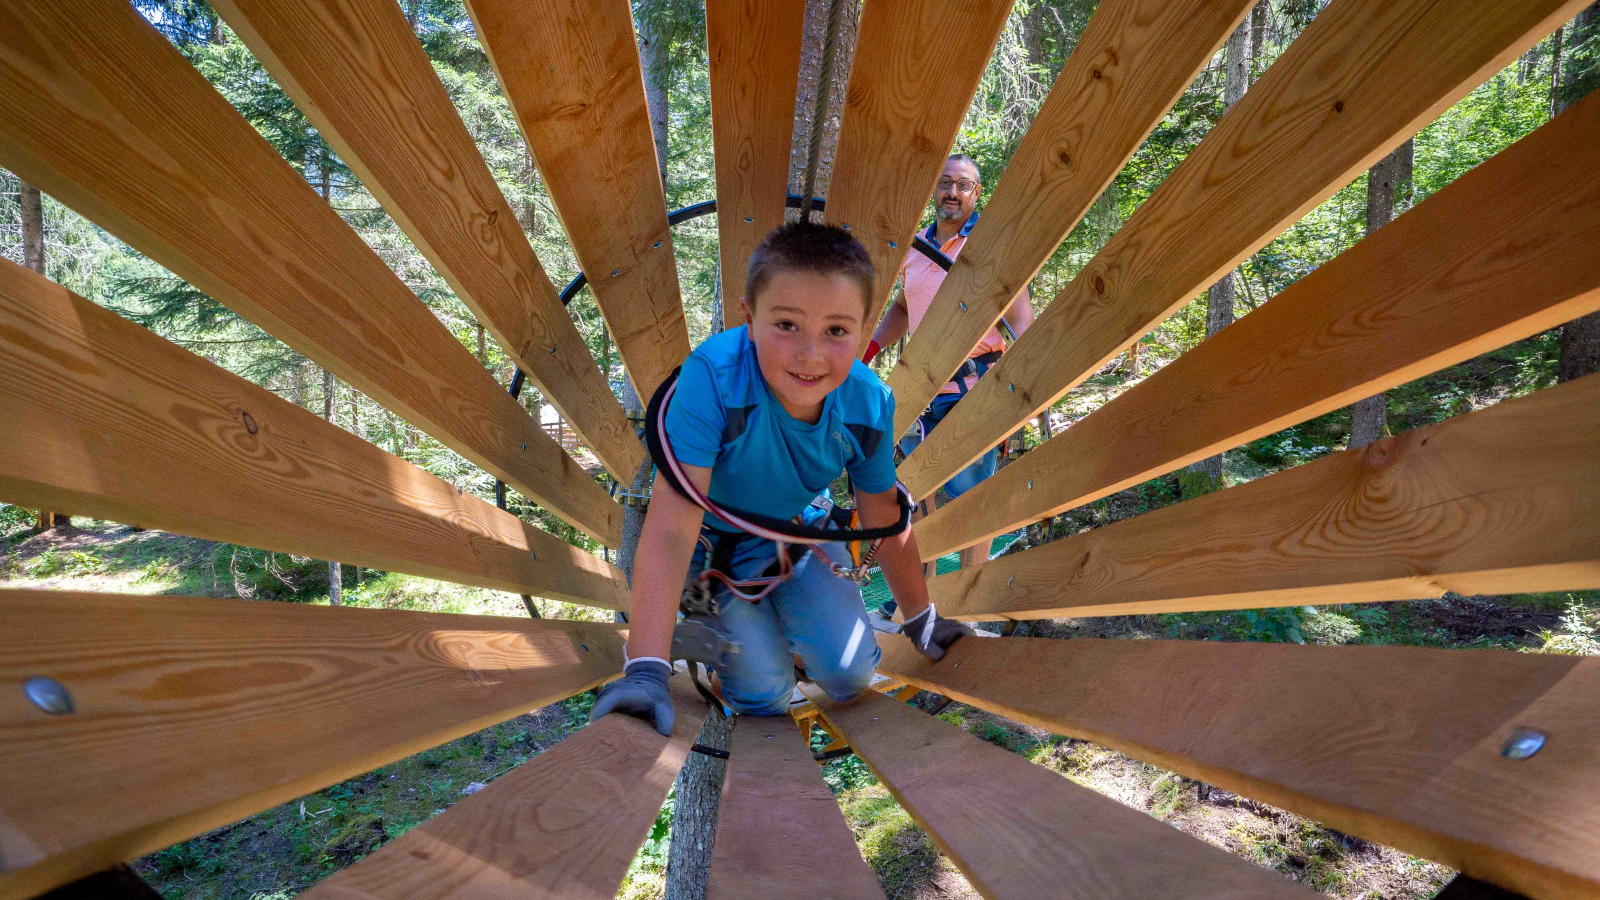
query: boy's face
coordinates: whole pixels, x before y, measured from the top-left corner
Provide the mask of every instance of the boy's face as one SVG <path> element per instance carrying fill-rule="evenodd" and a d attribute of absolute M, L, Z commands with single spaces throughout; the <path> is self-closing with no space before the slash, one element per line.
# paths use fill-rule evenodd
<path fill-rule="evenodd" d="M 763 289 L 753 312 L 747 299 L 742 304 L 763 376 L 785 410 L 796 419 L 813 424 L 819 419 L 826 395 L 845 381 L 854 362 L 865 317 L 865 300 L 860 284 L 845 275 L 790 271 L 774 275 Z"/>

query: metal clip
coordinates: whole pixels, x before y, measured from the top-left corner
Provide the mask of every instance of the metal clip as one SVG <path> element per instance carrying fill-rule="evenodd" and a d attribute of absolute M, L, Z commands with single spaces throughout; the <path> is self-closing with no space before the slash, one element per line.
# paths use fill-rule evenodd
<path fill-rule="evenodd" d="M 732 658 L 742 652 L 742 647 L 729 639 L 722 633 L 698 617 L 690 617 L 676 625 L 672 640 L 672 658 L 719 667 L 726 667 L 732 662 Z"/>

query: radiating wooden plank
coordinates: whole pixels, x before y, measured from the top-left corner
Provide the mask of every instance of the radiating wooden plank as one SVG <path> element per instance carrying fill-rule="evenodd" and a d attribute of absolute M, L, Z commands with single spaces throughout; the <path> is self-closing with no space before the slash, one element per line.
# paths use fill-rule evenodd
<path fill-rule="evenodd" d="M 549 0 L 532 4 L 518 0 L 467 0 L 468 9 L 547 186 L 568 237 L 639 395 L 648 398 L 663 378 L 688 355 L 689 346 L 662 185 L 649 120 L 631 10 L 627 0 Z"/>
<path fill-rule="evenodd" d="M 1580 9 L 1582 0 L 1336 0 L 1324 10 L 1038 318 L 1032 327 L 907 461 L 901 475 L 916 497 L 923 497 L 1129 345 Z"/>
<path fill-rule="evenodd" d="M 709 710 L 680 673 L 671 680 L 676 713 L 673 735 L 665 738 L 643 721 L 615 713 L 589 725 L 375 853 L 301 895 L 308 900 L 428 900 L 463 897 L 478 900 L 531 900 L 543 898 L 614 898 L 641 843 L 645 839 Z"/>
<path fill-rule="evenodd" d="M 727 773 L 721 794 L 713 856 L 706 892 L 706 900 L 742 900 L 756 896 L 768 900 L 884 900 L 877 878 L 864 861 L 854 837 L 805 740 L 791 725 L 790 716 L 763 717 L 739 716 L 730 744 Z"/>
<path fill-rule="evenodd" d="M 1600 97 L 1575 106 L 1290 287 L 1280 295 L 1005 469 L 987 483 L 919 524 L 918 543 L 931 556 L 1078 505 L 1541 331 L 1600 307 L 1600 258 L 1590 251 L 1600 240 Z"/>
<path fill-rule="evenodd" d="M 876 284 L 861 342 L 864 348 L 881 313 L 902 261 L 1011 8 L 1013 0 L 902 0 L 892 3 L 868 3 L 862 12 L 825 212 L 825 221 L 846 227 L 867 249 L 876 269 Z"/>
<path fill-rule="evenodd" d="M 0 898 L 23 898 L 592 687 L 621 671 L 623 638 L 615 626 L 590 623 L 327 607 L 230 599 L 154 597 L 45 591 L 0 591 L 0 724 Z M 20 685 L 35 675 L 53 679 L 71 693 L 73 713 L 49 716 L 28 702 Z"/>
<path fill-rule="evenodd" d="M 904 433 L 1042 266 L 1253 5 L 1249 0 L 1109 0 L 1097 8 L 986 205 L 983 215 L 941 286 L 918 331 L 910 338 L 889 380 L 896 397 L 895 434 Z"/>
<path fill-rule="evenodd" d="M 803 688 L 899 802 L 984 897 L 997 899 L 1050 897 L 1065 900 L 1117 900 L 1315 897 L 1308 889 L 1191 837 L 1143 813 L 1080 786 L 1054 772 L 904 704 L 870 691 L 845 704 L 831 700 L 813 686 Z M 999 642 L 970 640 L 955 645 Z"/>
<path fill-rule="evenodd" d="M 1590 898 L 1600 895 L 1600 679 L 1600 659 L 1510 653 L 1391 647 L 1306 647 L 1282 644 L 1029 638 L 957 642 L 942 663 L 929 663 L 900 636 L 882 636 L 883 668 L 925 688 L 1054 732 L 1103 744 L 1165 768 L 1260 799 L 1339 829 L 1418 854 L 1538 898 Z M 1529 759 L 1510 759 L 1501 754 L 1514 733 L 1527 728 L 1545 734 L 1545 745 Z"/>
<path fill-rule="evenodd" d="M 236 32 L 378 200 L 506 351 L 539 387 L 618 480 L 630 482 L 646 454 L 546 274 L 398 4 L 386 0 L 221 0 L 216 4 Z"/>
<path fill-rule="evenodd" d="M 1447 590 L 1467 595 L 1600 588 L 1600 463 L 1600 377 L 1574 381 L 1208 495 L 930 580 L 929 591 L 942 614 L 967 619 L 1026 619 L 1385 601 L 1442 596 Z"/>
<path fill-rule="evenodd" d="M 531 420 L 448 330 L 227 101 L 130 5 L 112 0 L 16 0 L 0 13 L 0 162 L 114 233 L 212 297 L 226 304 L 532 499 L 614 547 L 620 540 L 621 508 Z"/>
<path fill-rule="evenodd" d="M 0 260 L 0 467 L 0 497 L 9 502 L 60 509 L 227 542 L 617 609 L 628 606 L 626 581 L 616 567 L 473 496 L 110 312 L 11 262 Z"/>
<path fill-rule="evenodd" d="M 705 13 L 710 62 L 710 80 L 724 323 L 729 329 L 743 323 L 738 300 L 744 296 L 749 256 L 762 237 L 783 223 L 805 9 L 804 3 L 767 3 L 760 0 L 708 0 Z"/>

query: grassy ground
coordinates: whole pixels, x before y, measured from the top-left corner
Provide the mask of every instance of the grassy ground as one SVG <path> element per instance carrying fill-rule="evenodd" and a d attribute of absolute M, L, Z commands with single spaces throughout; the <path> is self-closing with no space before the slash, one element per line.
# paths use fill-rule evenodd
<path fill-rule="evenodd" d="M 586 694 L 476 733 L 153 854 L 135 868 L 166 897 L 190 900 L 284 900 L 446 808 L 472 790 L 557 742 L 585 721 L 593 694 Z M 941 719 L 1201 838 L 1336 898 L 1352 900 L 1421 900 L 1432 896 L 1452 873 L 1442 867 L 1329 830 L 1292 814 L 1215 789 L 1202 798 L 1199 784 L 1101 747 L 1069 739 L 956 704 L 941 712 Z M 1340 607 L 1028 622 L 1025 633 L 1057 637 L 1290 640 L 1327 644 L 1395 644 L 1576 653 L 1600 652 L 1600 591 L 1445 599 Z M 0 538 L 0 587 L 268 597 L 326 604 L 326 566 L 320 562 L 80 519 L 77 527 L 40 534 L 20 530 Z M 823 771 L 889 900 L 977 897 L 969 884 L 856 758 L 827 763 Z M 357 575 L 346 566 L 346 602 L 352 605 L 525 616 L 516 596 L 386 573 Z M 646 900 L 662 896 L 671 799 L 618 895 L 624 900 Z M 608 618 L 600 611 L 540 600 L 541 612 L 550 617 Z"/>

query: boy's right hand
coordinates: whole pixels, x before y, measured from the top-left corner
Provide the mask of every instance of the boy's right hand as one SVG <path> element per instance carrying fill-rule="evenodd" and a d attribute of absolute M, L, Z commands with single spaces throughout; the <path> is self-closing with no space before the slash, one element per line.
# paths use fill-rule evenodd
<path fill-rule="evenodd" d="M 612 712 L 618 712 L 651 721 L 662 736 L 671 735 L 674 722 L 674 709 L 667 686 L 672 667 L 659 659 L 634 659 L 626 665 L 624 677 L 604 687 L 591 711 L 590 719 L 591 723 Z"/>

